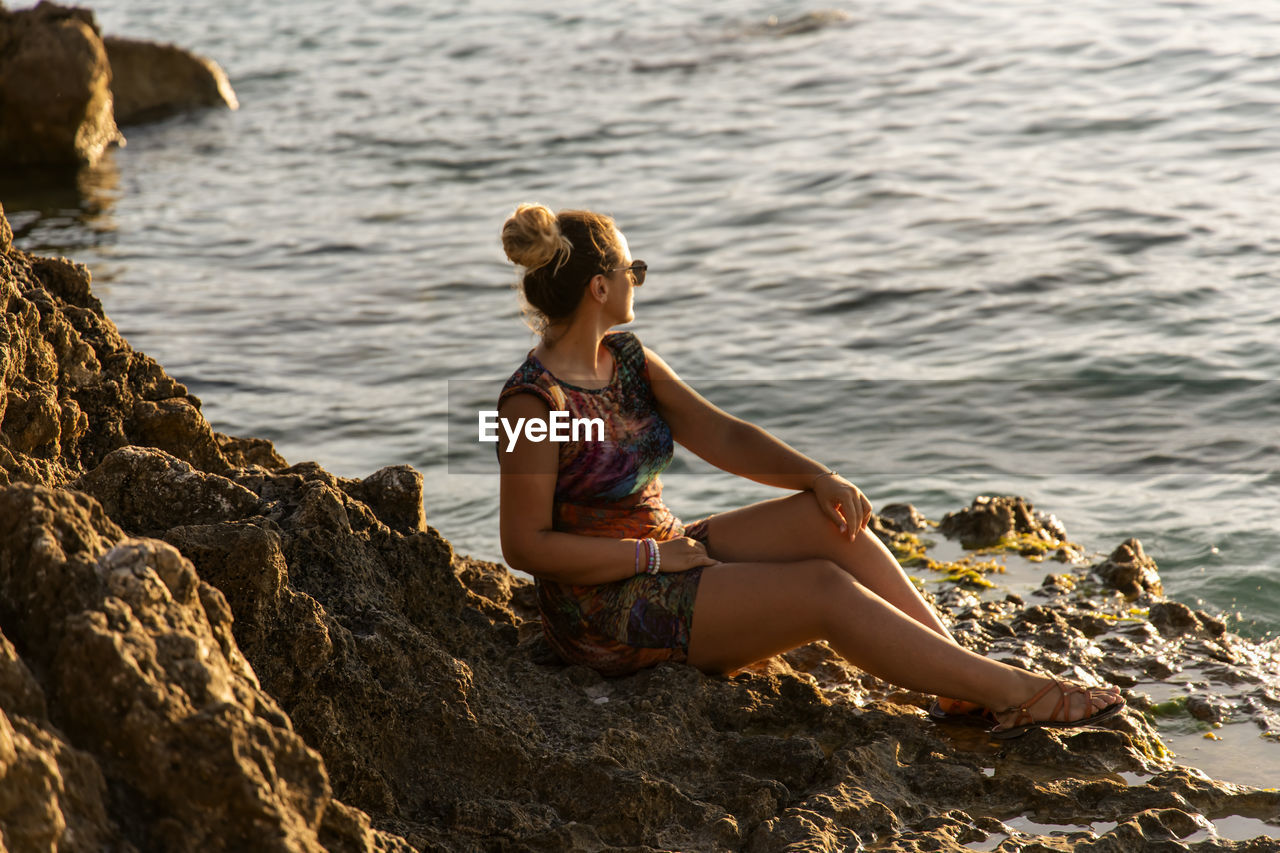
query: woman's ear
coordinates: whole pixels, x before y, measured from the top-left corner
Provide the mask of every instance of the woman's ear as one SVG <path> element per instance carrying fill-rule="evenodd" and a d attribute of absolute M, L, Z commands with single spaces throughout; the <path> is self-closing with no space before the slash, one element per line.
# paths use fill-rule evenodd
<path fill-rule="evenodd" d="M 590 280 L 589 287 L 595 300 L 603 304 L 607 301 L 608 292 L 607 291 L 607 283 L 603 275 L 598 274 Z"/>

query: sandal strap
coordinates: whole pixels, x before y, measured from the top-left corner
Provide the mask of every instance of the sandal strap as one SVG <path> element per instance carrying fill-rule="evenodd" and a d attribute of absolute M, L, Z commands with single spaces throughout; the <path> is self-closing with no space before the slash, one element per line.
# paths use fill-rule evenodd
<path fill-rule="evenodd" d="M 1020 705 L 1006 709 L 1002 714 L 1016 710 L 1018 713 L 1013 722 L 1004 730 L 1013 729 L 1037 722 L 1029 708 L 1036 704 L 1051 690 L 1056 688 L 1059 692 L 1059 698 L 1052 712 L 1044 721 L 1067 723 L 1072 722 L 1067 719 L 1068 707 L 1068 696 L 1079 694 L 1085 695 L 1088 711 L 1092 712 L 1094 704 L 1094 689 L 1055 679 L 1029 699 Z M 1090 715 L 1086 712 L 1085 719 Z"/>
<path fill-rule="evenodd" d="M 1016 710 L 1019 712 L 1008 729 L 1015 729 L 1036 721 L 1028 709 L 1047 694 L 1054 687 L 1060 687 L 1062 682 L 1054 680 L 1039 691 L 1033 696 L 1020 705 L 1009 708 L 1003 713 Z M 1063 703 L 1060 699 L 1059 706 Z"/>
<path fill-rule="evenodd" d="M 1092 689 L 1065 682 L 1057 682 L 1061 692 L 1059 701 L 1050 719 L 1054 721 L 1067 722 L 1067 708 L 1068 696 L 1080 694 L 1084 695 L 1086 699 L 1086 717 L 1093 713 Z"/>

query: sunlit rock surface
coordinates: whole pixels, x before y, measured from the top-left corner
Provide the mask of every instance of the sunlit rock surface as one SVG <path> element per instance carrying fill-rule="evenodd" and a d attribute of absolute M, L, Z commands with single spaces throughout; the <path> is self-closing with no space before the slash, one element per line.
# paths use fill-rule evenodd
<path fill-rule="evenodd" d="M 33 166 L 75 166 L 95 164 L 109 145 L 122 140 L 114 118 L 110 64 L 91 11 L 43 2 L 33 8 L 11 11 L 0 4 L 0 168 L 12 169 Z"/>
<path fill-rule="evenodd" d="M 962 553 L 911 507 L 886 508 L 874 526 L 931 592 L 962 643 L 1003 660 L 1125 690 L 1131 709 L 1097 729 L 1032 733 L 1000 744 L 975 727 L 931 724 L 922 709 L 930 698 L 897 690 L 848 666 L 819 643 L 724 679 L 671 664 L 615 680 L 556 662 L 541 639 L 529 583 L 498 566 L 456 555 L 423 514 L 421 475 L 401 465 L 358 479 L 336 478 L 314 463 L 287 464 L 267 442 L 219 435 L 203 420 L 199 400 L 121 338 L 92 293 L 85 267 L 0 246 L 0 753 L 0 830 L 10 850 L 850 850 L 1219 850 L 1276 851 L 1280 832 L 1280 791 L 1217 780 L 1177 762 L 1189 738 L 1228 737 L 1277 766 L 1278 648 L 1238 638 L 1217 617 L 1160 597 L 1157 567 L 1132 542 L 1091 564 L 1058 523 L 1017 498 L 981 498 L 969 511 L 989 552 Z M 1022 598 L 1000 592 L 1002 562 L 1055 559 L 1041 586 Z M 1107 563 L 1139 566 L 1137 589 L 1106 587 Z"/>

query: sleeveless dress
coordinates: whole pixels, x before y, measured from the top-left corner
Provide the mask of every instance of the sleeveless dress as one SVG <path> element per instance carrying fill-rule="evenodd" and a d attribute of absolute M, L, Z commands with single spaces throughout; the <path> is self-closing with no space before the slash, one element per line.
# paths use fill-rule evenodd
<path fill-rule="evenodd" d="M 706 520 L 684 526 L 663 503 L 660 475 L 672 459 L 673 443 L 670 428 L 657 410 L 642 344 L 631 332 L 611 332 L 602 339 L 613 355 L 614 373 L 608 386 L 588 390 L 558 379 L 531 353 L 504 385 L 498 402 L 517 394 L 532 393 L 545 402 L 551 411 L 567 411 L 570 418 L 601 418 L 605 425 L 603 439 L 560 442 L 557 480 L 553 500 L 553 529 L 562 532 L 619 539 L 652 538 L 660 542 L 685 535 L 706 542 Z M 547 643 L 567 662 L 586 665 L 606 675 L 621 675 L 668 660 L 683 662 L 687 657 L 694 602 L 702 571 L 698 568 L 682 573 L 643 574 L 600 585 L 573 585 L 536 578 L 537 599 Z"/>

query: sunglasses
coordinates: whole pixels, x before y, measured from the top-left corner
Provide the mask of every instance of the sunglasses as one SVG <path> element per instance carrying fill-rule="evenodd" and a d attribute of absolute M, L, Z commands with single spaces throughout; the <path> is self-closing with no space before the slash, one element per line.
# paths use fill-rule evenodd
<path fill-rule="evenodd" d="M 610 273 L 623 270 L 631 272 L 635 280 L 635 286 L 643 285 L 647 271 L 647 263 L 642 260 L 634 260 L 630 266 L 611 269 L 606 271 Z"/>

